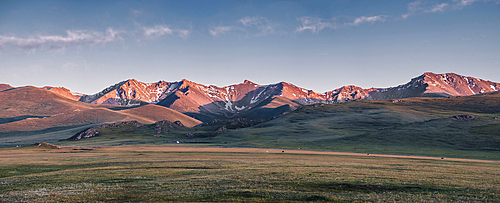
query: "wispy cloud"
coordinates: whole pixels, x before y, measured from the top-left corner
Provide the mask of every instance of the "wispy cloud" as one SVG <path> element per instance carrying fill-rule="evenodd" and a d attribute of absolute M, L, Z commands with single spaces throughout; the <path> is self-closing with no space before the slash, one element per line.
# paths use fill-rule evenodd
<path fill-rule="evenodd" d="M 466 6 L 470 5 L 475 2 L 479 0 L 452 0 L 457 3 L 456 4 L 456 5 L 461 6 Z"/>
<path fill-rule="evenodd" d="M 275 33 L 276 28 L 279 24 L 266 18 L 258 16 L 251 17 L 247 16 L 240 19 L 233 23 L 233 25 L 227 26 L 220 26 L 212 27 L 209 31 L 210 34 L 215 37 L 216 36 L 227 34 L 230 32 L 239 31 L 246 32 L 247 34 L 251 34 L 256 36 L 260 36 Z"/>
<path fill-rule="evenodd" d="M 222 34 L 226 34 L 228 32 L 235 29 L 233 28 L 235 27 L 227 26 L 218 26 L 220 27 L 215 27 L 209 30 L 209 32 L 213 37 L 214 35 L 214 37 Z"/>
<path fill-rule="evenodd" d="M 404 19 L 405 19 L 411 16 L 421 13 L 430 13 L 441 12 L 445 11 L 445 9 L 449 7 L 449 3 L 434 4 L 420 0 L 417 0 L 408 4 L 407 13 L 400 16 Z"/>
<path fill-rule="evenodd" d="M 261 24 L 261 21 L 265 20 L 265 18 L 256 16 L 252 17 L 247 16 L 243 18 L 238 21 L 239 22 L 243 24 L 245 26 L 249 26 L 254 25 Z"/>
<path fill-rule="evenodd" d="M 167 25 L 157 25 L 153 27 L 143 27 L 143 32 L 146 37 L 155 36 L 172 35 L 176 35 L 182 38 L 187 38 L 190 33 L 190 31 L 189 30 L 181 29 L 172 29 Z"/>
<path fill-rule="evenodd" d="M 302 17 L 296 19 L 301 22 L 301 26 L 300 26 L 294 31 L 297 32 L 301 32 L 307 30 L 311 30 L 311 32 L 316 33 L 326 28 L 337 28 L 338 24 L 336 23 L 335 18 L 329 19 L 324 19 L 316 17 Z"/>
<path fill-rule="evenodd" d="M 297 18 L 297 20 L 301 22 L 301 26 L 299 26 L 294 32 L 301 32 L 306 30 L 310 30 L 314 33 L 317 33 L 324 29 L 328 28 L 333 29 L 344 28 L 348 27 L 357 26 L 364 23 L 374 23 L 378 21 L 383 22 L 390 16 L 384 15 L 379 15 L 377 16 L 363 16 L 355 18 L 353 21 L 347 22 L 339 23 L 336 18 L 326 19 L 315 17 L 305 17 Z"/>
<path fill-rule="evenodd" d="M 419 11 L 422 10 L 421 3 L 422 5 L 422 1 L 418 0 L 417 1 L 409 3 L 407 7 L 408 12 L 407 13 L 402 15 L 402 18 L 405 19 L 412 15 L 413 15 Z"/>
<path fill-rule="evenodd" d="M 450 4 L 444 3 L 436 5 L 429 10 L 425 11 L 426 12 L 443 12 L 445 8 L 446 7 Z"/>
<path fill-rule="evenodd" d="M 464 8 L 464 7 L 472 5 L 475 1 L 476 2 L 480 0 L 452 0 L 451 2 L 447 3 L 441 3 L 437 4 L 427 1 L 422 0 L 418 0 L 408 4 L 408 10 L 406 14 L 401 15 L 402 18 L 405 19 L 411 16 L 416 15 L 420 13 L 428 13 L 443 12 L 447 10 L 455 10 Z M 486 0 L 484 1 L 488 1 L 490 0 Z"/>
<path fill-rule="evenodd" d="M 352 24 L 356 26 L 363 23 L 373 23 L 377 21 L 379 21 L 384 22 L 387 16 L 383 15 L 379 15 L 377 16 L 368 16 L 370 17 L 365 16 L 359 17 L 354 20 Z"/>
<path fill-rule="evenodd" d="M 259 30 L 259 34 L 256 35 L 263 35 L 270 34 L 274 33 L 276 28 L 278 25 L 278 23 L 272 21 L 266 18 L 257 16 L 252 17 L 246 16 L 238 21 L 246 27 L 255 27 Z"/>
<path fill-rule="evenodd" d="M 75 45 L 81 45 L 88 44 L 92 45 L 97 44 L 103 44 L 117 41 L 124 39 L 120 36 L 124 31 L 117 31 L 110 27 L 109 29 L 108 27 L 105 33 L 95 31 L 77 30 L 66 30 L 66 36 L 58 35 L 41 35 L 24 38 L 12 36 L 6 36 L 0 35 L 0 49 L 3 49 L 8 46 L 12 46 L 18 48 L 30 51 L 33 51 L 37 49 L 42 49 L 47 47 L 50 49 L 64 49 L 68 46 Z"/>
<path fill-rule="evenodd" d="M 30 52 L 38 50 L 55 50 L 60 51 L 64 50 L 68 47 L 72 46 L 87 45 L 106 44 L 124 40 L 126 37 L 127 39 L 134 38 L 149 38 L 167 35 L 177 36 L 183 38 L 187 38 L 191 32 L 190 30 L 182 29 L 173 29 L 166 25 L 157 25 L 152 27 L 138 26 L 138 29 L 130 31 L 116 30 L 111 27 L 107 28 L 105 32 L 92 31 L 86 30 L 66 30 L 66 35 L 34 35 L 27 37 L 0 35 L 0 52 L 8 47 L 18 48 Z"/>

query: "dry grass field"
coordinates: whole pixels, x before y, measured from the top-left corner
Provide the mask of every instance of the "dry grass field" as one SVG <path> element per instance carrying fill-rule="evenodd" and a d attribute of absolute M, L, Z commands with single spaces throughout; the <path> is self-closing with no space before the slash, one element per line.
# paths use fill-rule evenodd
<path fill-rule="evenodd" d="M 500 201 L 500 162 L 496 161 L 447 159 L 420 157 L 396 156 L 387 156 L 347 153 L 317 152 L 311 151 L 244 148 L 211 148 L 183 147 L 177 144 L 176 147 L 114 147 L 86 148 L 70 147 L 58 149 L 31 147 L 0 149 L 0 201 L 5 202 L 121 202 L 125 201 L 138 202 L 160 202 L 171 201 L 180 202 L 283 202 L 306 201 L 351 202 L 494 202 Z"/>

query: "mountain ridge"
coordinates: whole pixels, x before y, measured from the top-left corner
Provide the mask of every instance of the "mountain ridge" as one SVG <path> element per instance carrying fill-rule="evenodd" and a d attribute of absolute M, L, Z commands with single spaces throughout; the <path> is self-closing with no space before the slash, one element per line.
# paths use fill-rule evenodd
<path fill-rule="evenodd" d="M 220 87 L 213 85 L 203 85 L 186 79 L 176 82 L 169 82 L 161 81 L 154 83 L 145 83 L 132 79 L 126 80 L 111 86 L 96 94 L 82 97 L 80 101 L 97 104 L 109 104 L 130 106 L 150 103 L 168 107 L 198 118 L 209 116 L 208 120 L 216 118 L 232 118 L 254 109 L 266 106 L 266 102 L 273 102 L 274 98 L 270 101 L 269 98 L 281 97 L 296 103 L 297 105 L 286 104 L 291 108 L 301 105 L 320 103 L 331 103 L 362 99 L 375 100 L 398 99 L 411 97 L 432 96 L 436 97 L 459 96 L 466 96 L 500 90 L 500 83 L 463 76 L 453 73 L 436 74 L 431 72 L 427 72 L 419 76 L 411 79 L 408 83 L 394 87 L 384 88 L 370 88 L 366 89 L 353 85 L 348 85 L 322 93 L 299 87 L 291 83 L 283 82 L 266 85 L 260 85 L 246 79 L 242 83 Z"/>
<path fill-rule="evenodd" d="M 435 74 L 429 71 L 419 76 L 413 78 L 407 83 L 393 87 L 385 88 L 370 88 L 366 89 L 353 85 L 348 85 L 322 93 L 299 87 L 291 83 L 283 82 L 266 85 L 260 85 L 246 79 L 241 83 L 220 87 L 213 85 L 204 85 L 185 79 L 175 82 L 160 81 L 151 83 L 140 82 L 135 79 L 128 79 L 112 85 L 93 95 L 86 95 L 76 94 L 63 87 L 43 87 L 46 89 L 67 98 L 80 101 L 85 103 L 127 106 L 136 106 L 150 104 L 164 106 L 204 121 L 238 117 L 251 111 L 282 113 L 282 111 L 269 111 L 270 107 L 276 108 L 280 107 L 284 111 L 288 111 L 299 106 L 320 103 L 332 103 L 363 99 L 370 100 L 378 100 L 399 99 L 413 97 L 434 97 L 467 96 L 500 90 L 500 83 L 493 82 L 452 73 Z M 8 89 L 12 87 L 5 85 L 0 88 Z M 274 115 L 265 115 L 265 117 L 273 117 Z"/>

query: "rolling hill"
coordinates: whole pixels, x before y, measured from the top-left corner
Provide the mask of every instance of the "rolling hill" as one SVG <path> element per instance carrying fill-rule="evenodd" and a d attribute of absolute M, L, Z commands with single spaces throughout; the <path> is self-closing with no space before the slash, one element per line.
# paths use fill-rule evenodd
<path fill-rule="evenodd" d="M 449 157 L 489 159 L 500 159 L 500 91 L 471 96 L 443 98 L 411 98 L 379 101 L 375 100 L 362 100 L 331 104 L 318 104 L 302 106 L 291 112 L 277 117 L 267 122 L 253 123 L 249 120 L 239 119 L 224 121 L 209 122 L 192 128 L 176 128 L 169 131 L 154 132 L 155 125 L 146 125 L 139 127 L 130 127 L 122 129 L 107 129 L 98 137 L 69 142 L 64 142 L 60 144 L 106 145 L 131 144 L 150 144 L 183 142 L 194 143 L 202 143 L 215 146 L 299 149 L 358 152 L 369 153 L 419 155 Z"/>
<path fill-rule="evenodd" d="M 149 105 L 132 108 L 125 108 L 120 106 L 88 104 L 64 97 L 49 90 L 43 88 L 29 87 L 29 86 L 0 91 L 0 143 L 20 144 L 25 142 L 30 136 L 35 135 L 64 131 L 59 137 L 51 139 L 65 139 L 77 132 L 65 132 L 69 129 L 81 130 L 81 126 L 93 125 L 103 123 L 136 120 L 143 123 L 153 123 L 160 120 L 179 121 L 190 127 L 202 123 L 177 111 L 165 107 L 154 105 Z"/>

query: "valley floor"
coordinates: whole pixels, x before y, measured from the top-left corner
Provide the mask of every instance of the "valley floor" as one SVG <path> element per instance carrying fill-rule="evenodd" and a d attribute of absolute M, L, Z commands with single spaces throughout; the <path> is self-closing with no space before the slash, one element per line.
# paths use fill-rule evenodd
<path fill-rule="evenodd" d="M 67 201 L 71 202 L 90 201 L 130 202 L 201 201 L 219 202 L 224 201 L 236 202 L 301 201 L 322 201 L 345 202 L 355 201 L 438 202 L 456 202 L 465 201 L 496 202 L 500 201 L 500 161 L 495 161 L 407 156 L 292 150 L 245 148 L 227 148 L 178 146 L 179 147 L 66 147 L 58 149 L 31 147 L 0 149 L 0 202 L 52 202 Z"/>

